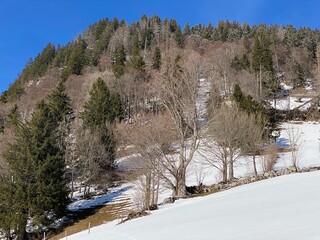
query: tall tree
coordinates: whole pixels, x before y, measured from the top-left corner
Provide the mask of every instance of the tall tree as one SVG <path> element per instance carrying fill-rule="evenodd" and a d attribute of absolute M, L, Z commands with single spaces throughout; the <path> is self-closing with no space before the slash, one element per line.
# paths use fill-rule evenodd
<path fill-rule="evenodd" d="M 112 123 L 116 120 L 122 118 L 122 111 L 121 100 L 119 94 L 115 93 L 110 93 L 108 88 L 104 81 L 100 77 L 93 85 L 90 91 L 90 97 L 84 105 L 84 110 L 81 116 L 84 123 L 84 127 L 90 130 L 91 133 L 94 134 L 100 138 L 100 140 L 104 145 L 108 158 L 107 164 L 102 168 L 108 169 L 112 168 L 112 164 L 114 159 L 115 143 L 114 136 L 112 130 Z"/>
<path fill-rule="evenodd" d="M 192 159 L 194 154 L 198 147 L 200 134 L 200 130 L 198 121 L 199 113 L 197 109 L 196 104 L 198 89 L 198 83 L 199 79 L 204 72 L 202 58 L 196 53 L 193 52 L 183 59 L 179 56 L 169 56 L 164 63 L 162 75 L 161 90 L 161 98 L 167 112 L 174 124 L 174 130 L 177 137 L 177 142 L 179 145 L 178 155 L 175 161 L 171 158 L 165 158 L 168 164 L 167 168 L 169 172 L 174 180 L 174 182 L 167 182 L 173 188 L 173 196 L 180 197 L 184 196 L 186 193 L 186 170 Z"/>
<path fill-rule="evenodd" d="M 84 125 L 89 128 L 93 128 L 103 126 L 105 126 L 107 122 L 111 123 L 120 118 L 122 113 L 121 106 L 121 102 L 118 94 L 111 94 L 109 89 L 104 81 L 99 77 L 96 82 L 92 86 L 89 99 L 85 102 L 84 106 L 84 110 L 81 116 L 82 120 L 84 121 Z"/>
<path fill-rule="evenodd" d="M 10 146 L 6 154 L 6 158 L 12 171 L 12 176 L 13 202 L 11 209 L 14 214 L 12 229 L 16 229 L 20 239 L 25 239 L 25 228 L 28 218 L 32 218 L 33 224 L 37 226 L 46 225 L 64 213 L 68 202 L 68 193 L 64 176 L 64 170 L 65 168 L 63 154 L 62 150 L 58 147 L 58 138 L 56 131 L 59 123 L 50 108 L 45 102 L 41 102 L 37 106 L 36 110 L 33 114 L 30 122 L 26 124 L 20 124 L 16 142 Z"/>
<path fill-rule="evenodd" d="M 268 90 L 274 91 L 276 87 L 275 84 L 275 79 L 273 67 L 272 56 L 269 46 L 270 45 L 268 37 L 265 31 L 262 30 L 260 33 L 255 35 L 254 42 L 252 57 L 252 67 L 257 76 L 258 84 L 258 92 L 260 96 L 262 93 L 263 87 L 264 87 Z"/>
<path fill-rule="evenodd" d="M 119 45 L 121 46 L 118 46 L 113 54 L 113 67 L 112 67 L 114 75 L 118 78 L 124 74 L 125 70 L 125 64 L 126 58 L 125 49 L 123 45 Z"/>
<path fill-rule="evenodd" d="M 57 86 L 55 90 L 48 96 L 48 103 L 53 112 L 57 119 L 57 121 L 61 122 L 68 114 L 72 113 L 72 109 L 70 97 L 67 95 L 63 81 L 60 81 Z"/>
<path fill-rule="evenodd" d="M 155 69 L 159 70 L 161 66 L 161 52 L 159 47 L 156 47 L 153 54 L 153 62 L 152 67 Z"/>

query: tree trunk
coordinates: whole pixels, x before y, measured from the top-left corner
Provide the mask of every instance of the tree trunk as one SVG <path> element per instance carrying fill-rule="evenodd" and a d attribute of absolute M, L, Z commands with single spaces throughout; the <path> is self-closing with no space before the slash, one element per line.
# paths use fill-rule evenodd
<path fill-rule="evenodd" d="M 223 177 L 222 181 L 225 182 L 227 182 L 228 178 L 228 173 L 227 172 L 228 168 L 227 164 L 227 160 L 226 159 L 223 163 L 222 176 L 223 174 L 222 178 Z"/>
<path fill-rule="evenodd" d="M 229 163 L 229 180 L 232 180 L 234 177 L 234 170 L 233 163 L 233 159 L 231 159 Z"/>
<path fill-rule="evenodd" d="M 254 172 L 255 176 L 259 175 L 257 173 L 256 163 L 255 158 L 256 157 L 254 153 L 253 156 L 253 162 Z"/>
<path fill-rule="evenodd" d="M 262 94 L 262 67 L 260 63 L 259 79 L 259 96 L 263 95 Z"/>
<path fill-rule="evenodd" d="M 174 197 L 185 197 L 186 195 L 186 187 L 185 170 L 181 170 L 181 172 L 177 178 L 176 179 L 176 183 L 174 191 Z"/>
<path fill-rule="evenodd" d="M 233 152 L 232 147 L 229 147 L 229 180 L 232 180 L 234 177 L 234 156 Z"/>
<path fill-rule="evenodd" d="M 155 203 L 157 206 L 158 202 L 159 191 L 160 185 L 160 177 L 157 173 L 157 180 L 156 187 L 157 185 L 155 193 L 154 205 Z"/>
<path fill-rule="evenodd" d="M 147 174 L 145 175 L 146 179 L 145 195 L 145 209 L 148 210 L 149 210 L 150 206 L 150 202 L 151 190 L 151 174 Z"/>

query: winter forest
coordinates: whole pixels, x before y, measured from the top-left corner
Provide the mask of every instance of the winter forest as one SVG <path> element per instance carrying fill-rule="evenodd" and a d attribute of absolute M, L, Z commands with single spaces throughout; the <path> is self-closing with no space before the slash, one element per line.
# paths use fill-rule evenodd
<path fill-rule="evenodd" d="M 124 189 L 130 189 L 126 199 L 118 203 L 119 207 L 110 218 L 95 224 L 93 220 L 88 220 L 80 231 L 88 228 L 88 223 L 97 225 L 120 218 L 124 221 L 141 216 L 159 208 L 159 204 L 211 193 L 239 185 L 240 177 L 258 180 L 302 170 L 320 164 L 306 163 L 301 154 L 303 133 L 288 121 L 305 122 L 319 120 L 320 31 L 307 28 L 296 29 L 291 25 L 251 25 L 244 23 L 221 21 L 216 25 L 179 25 L 176 20 L 142 16 L 139 21 L 129 24 L 123 20 L 105 18 L 91 25 L 80 35 L 64 46 L 48 44 L 34 59 L 30 59 L 17 79 L 0 97 L 0 239 L 42 239 L 46 235 L 55 239 L 63 238 L 67 228 L 90 217 L 113 196 L 121 195 Z M 98 199 L 102 203 L 90 205 L 91 199 Z M 280 158 L 286 158 L 287 165 L 281 165 Z M 281 145 L 285 135 L 286 143 Z M 88 203 L 88 208 L 81 208 Z"/>

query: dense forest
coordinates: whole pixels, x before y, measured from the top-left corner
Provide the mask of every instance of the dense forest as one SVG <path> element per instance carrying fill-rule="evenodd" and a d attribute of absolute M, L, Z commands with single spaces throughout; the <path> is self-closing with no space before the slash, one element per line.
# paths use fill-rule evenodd
<path fill-rule="evenodd" d="M 0 97 L 0 229 L 5 237 L 15 236 L 19 239 L 39 239 L 44 228 L 66 214 L 66 208 L 71 199 L 77 181 L 83 183 L 83 197 L 90 197 L 90 185 L 99 184 L 105 189 L 120 178 L 115 161 L 116 157 L 126 154 L 122 146 L 134 144 L 138 153 L 150 162 L 140 169 L 148 184 L 144 201 L 146 209 L 157 203 L 149 186 L 159 185 L 159 179 L 163 179 L 173 189 L 173 195 L 179 197 L 186 194 L 185 172 L 198 146 L 198 141 L 203 135 L 203 127 L 226 152 L 220 159 L 223 182 L 233 178 L 233 164 L 237 150 L 254 156 L 259 153 L 261 143 L 271 143 L 270 130 L 280 118 L 271 108 L 267 101 L 275 101 L 288 93 L 283 84 L 293 86 L 290 91 L 303 94 L 307 85 L 316 92 L 318 88 L 320 49 L 320 31 L 305 27 L 297 29 L 290 25 L 284 26 L 259 24 L 251 26 L 245 23 L 221 21 L 215 26 L 210 23 L 206 25 L 182 26 L 174 19 L 161 19 L 157 16 L 143 16 L 139 21 L 129 24 L 122 20 L 105 18 L 87 28 L 84 33 L 65 46 L 55 46 L 50 43 L 35 58 L 30 60 L 16 80 Z M 198 122 L 199 116 L 196 106 L 197 93 L 200 79 L 210 80 L 209 98 L 206 103 L 208 124 L 206 128 Z M 159 172 L 159 162 L 170 150 L 173 142 L 179 142 L 179 164 L 172 166 L 172 159 L 165 157 Z M 173 178 L 166 178 L 164 171 L 170 172 Z M 27 231 L 26 226 L 31 224 L 33 231 Z M 319 111 L 314 111 L 309 117 L 316 116 Z"/>

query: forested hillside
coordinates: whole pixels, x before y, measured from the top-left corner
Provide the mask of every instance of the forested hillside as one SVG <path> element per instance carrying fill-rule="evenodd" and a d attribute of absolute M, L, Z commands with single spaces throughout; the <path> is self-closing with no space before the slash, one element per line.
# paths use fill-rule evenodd
<path fill-rule="evenodd" d="M 129 24 L 122 20 L 105 18 L 87 28 L 85 32 L 65 46 L 55 46 L 50 43 L 34 59 L 30 60 L 15 82 L 0 96 L 0 228 L 5 236 L 15 234 L 20 239 L 39 237 L 44 226 L 48 226 L 57 219 L 65 215 L 67 203 L 71 200 L 78 182 L 83 188 L 83 197 L 90 197 L 90 185 L 99 184 L 105 190 L 115 181 L 123 177 L 118 173 L 115 158 L 126 155 L 126 146 L 134 145 L 134 152 L 149 160 L 148 164 L 139 166 L 140 174 L 145 176 L 146 184 L 144 209 L 157 204 L 157 198 L 153 194 L 161 178 L 171 188 L 175 197 L 181 197 L 187 193 L 185 180 L 186 170 L 203 136 L 211 136 L 224 153 L 219 160 L 223 181 L 233 180 L 233 164 L 240 148 L 242 154 L 252 155 L 255 167 L 255 156 L 259 154 L 262 144 L 268 144 L 272 141 L 271 130 L 280 117 L 271 107 L 270 103 L 289 95 L 316 97 L 319 90 L 318 81 L 320 77 L 320 31 L 305 27 L 297 29 L 290 25 L 283 26 L 259 24 L 251 26 L 245 23 L 221 21 L 215 26 L 210 23 L 206 25 L 180 26 L 176 20 L 143 16 L 139 21 Z M 208 80 L 206 107 L 209 112 L 199 113 L 199 86 L 202 79 Z M 312 108 L 305 117 L 318 117 L 318 108 Z M 168 157 L 174 150 L 179 155 L 178 160 Z M 34 226 L 32 231 L 26 232 L 25 226 L 31 222 Z M 180 146 L 173 150 L 173 143 Z"/>

